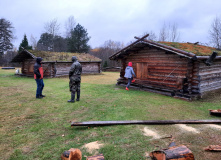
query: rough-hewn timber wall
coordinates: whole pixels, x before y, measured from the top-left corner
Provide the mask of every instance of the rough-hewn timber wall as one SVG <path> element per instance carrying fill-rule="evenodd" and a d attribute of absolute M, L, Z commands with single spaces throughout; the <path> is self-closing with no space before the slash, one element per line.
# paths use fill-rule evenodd
<path fill-rule="evenodd" d="M 23 60 L 22 66 L 22 70 L 21 71 L 23 75 L 32 76 L 33 76 L 33 72 L 34 72 L 33 68 L 35 63 L 35 60 L 25 60 L 24 62 Z"/>
<path fill-rule="evenodd" d="M 72 63 L 57 63 L 55 64 L 56 68 L 56 77 L 62 76 L 66 76 L 69 75 L 69 71 Z"/>
<path fill-rule="evenodd" d="M 32 59 L 30 60 L 25 60 L 22 64 L 22 74 L 26 76 L 33 76 L 34 74 L 34 65 L 36 61 Z M 55 74 L 54 65 L 53 63 L 43 63 L 42 65 L 44 73 L 44 77 L 54 77 Z"/>
<path fill-rule="evenodd" d="M 204 95 L 208 92 L 216 90 L 221 89 L 221 61 L 219 60 L 215 60 L 213 64 L 210 66 L 205 65 L 205 63 L 201 62 L 198 65 L 199 69 L 198 76 L 200 81 L 198 85 L 200 94 L 203 96 Z"/>
<path fill-rule="evenodd" d="M 70 68 L 72 64 L 72 62 L 51 62 L 44 62 L 42 65 L 44 72 L 44 77 L 51 77 L 67 76 L 69 73 Z M 100 62 L 81 62 L 82 68 L 82 74 L 93 74 L 100 73 Z M 33 68 L 36 61 L 32 59 L 33 60 L 25 60 L 22 64 L 22 74 L 26 76 L 32 76 L 34 75 L 33 71 L 34 72 Z"/>
<path fill-rule="evenodd" d="M 98 62 L 80 62 L 82 66 L 82 74 L 93 74 L 100 73 L 100 63 Z M 56 71 L 56 76 L 65 76 L 69 75 L 70 68 L 72 64 L 72 62 L 67 62 L 69 63 L 56 63 L 55 65 L 56 69 L 57 73 Z"/>
<path fill-rule="evenodd" d="M 147 47 L 140 51 L 136 52 L 129 55 L 129 56 L 125 57 L 126 59 L 122 61 L 121 79 L 122 77 L 123 79 L 125 68 L 130 61 L 133 62 L 133 67 L 138 79 L 135 83 L 145 86 L 151 86 L 159 88 L 166 88 L 172 90 L 178 90 L 182 89 L 182 82 L 181 81 L 185 78 L 189 79 L 188 80 L 188 88 L 190 92 L 191 90 L 191 83 L 192 65 L 193 65 L 190 60 L 190 59 L 182 57 L 178 55 L 170 53 L 166 53 L 165 51 L 159 50 L 153 48 L 151 49 Z"/>

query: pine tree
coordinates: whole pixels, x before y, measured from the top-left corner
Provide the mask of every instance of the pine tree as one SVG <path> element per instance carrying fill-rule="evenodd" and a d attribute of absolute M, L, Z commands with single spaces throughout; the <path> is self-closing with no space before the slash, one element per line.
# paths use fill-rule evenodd
<path fill-rule="evenodd" d="M 29 46 L 29 44 L 28 44 L 28 40 L 27 40 L 26 34 L 24 36 L 23 40 L 22 40 L 22 43 L 20 44 L 20 46 L 19 46 L 19 52 L 21 52 L 23 50 L 23 48 L 25 49 L 32 50 L 32 46 Z M 22 47 L 24 47 L 22 48 Z"/>
<path fill-rule="evenodd" d="M 89 51 L 90 47 L 88 44 L 89 39 L 90 41 L 90 37 L 89 37 L 86 29 L 84 29 L 84 27 L 79 24 L 76 24 L 78 25 L 74 28 L 75 29 L 71 31 L 71 35 L 67 40 L 67 44 L 68 52 L 74 52 L 81 53 L 85 53 Z"/>
<path fill-rule="evenodd" d="M 14 37 L 13 36 L 13 28 L 11 22 L 3 18 L 1 18 L 0 21 L 0 57 L 4 52 L 5 51 L 9 50 L 13 48 L 13 44 L 11 42 Z"/>

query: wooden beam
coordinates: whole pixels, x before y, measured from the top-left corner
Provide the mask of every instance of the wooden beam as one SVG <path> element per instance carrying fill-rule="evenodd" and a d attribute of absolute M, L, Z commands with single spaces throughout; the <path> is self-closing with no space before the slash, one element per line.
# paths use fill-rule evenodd
<path fill-rule="evenodd" d="M 221 124 L 221 120 L 149 120 L 145 121 L 141 120 L 134 120 L 130 121 L 97 121 L 79 122 L 73 122 L 72 121 L 71 126 L 101 126 L 118 125 L 136 125 L 163 125 L 180 124 Z"/>

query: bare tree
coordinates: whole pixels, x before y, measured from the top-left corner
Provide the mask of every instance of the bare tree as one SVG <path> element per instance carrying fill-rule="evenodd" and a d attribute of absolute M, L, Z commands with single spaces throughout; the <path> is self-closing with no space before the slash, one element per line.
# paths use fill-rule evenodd
<path fill-rule="evenodd" d="M 74 16 L 70 16 L 66 22 L 65 22 L 66 36 L 67 38 L 71 37 L 71 33 L 74 29 L 76 25 L 76 22 Z"/>
<path fill-rule="evenodd" d="M 215 47 L 219 49 L 221 49 L 221 17 L 216 17 L 213 21 L 211 25 L 211 29 L 209 31 L 210 41 L 214 46 Z"/>
<path fill-rule="evenodd" d="M 109 57 L 124 47 L 124 44 L 120 42 L 109 40 L 108 40 L 104 42 L 104 44 L 100 47 L 90 51 L 90 55 L 91 54 L 102 59 L 102 67 L 119 67 L 121 66 L 120 63 L 109 59 Z"/>
<path fill-rule="evenodd" d="M 159 41 L 166 41 L 175 42 L 179 41 L 180 35 L 179 31 L 178 33 L 178 28 L 176 23 L 173 23 L 172 25 L 164 23 L 164 24 L 160 31 L 159 37 Z"/>
<path fill-rule="evenodd" d="M 51 43 L 52 45 L 52 50 L 53 52 L 55 47 L 54 44 L 54 37 L 58 35 L 59 35 L 60 24 L 58 24 L 57 19 L 53 19 L 52 21 L 45 23 L 45 26 L 44 26 L 46 33 L 50 34 L 51 35 L 52 35 Z"/>
<path fill-rule="evenodd" d="M 178 33 L 177 26 L 177 25 L 175 22 L 172 26 L 170 25 L 169 29 L 170 27 L 170 34 L 169 32 L 170 40 L 171 42 L 175 42 L 179 41 L 180 33 Z"/>
<path fill-rule="evenodd" d="M 46 23 L 45 24 L 44 29 L 45 27 L 45 32 L 50 34 L 54 36 L 57 35 L 59 35 L 60 25 L 57 21 L 57 19 L 54 19 Z"/>
<path fill-rule="evenodd" d="M 37 48 L 37 40 L 36 39 L 32 34 L 30 38 L 31 45 L 33 50 L 36 50 Z"/>
<path fill-rule="evenodd" d="M 152 30 L 148 32 L 144 32 L 142 36 L 141 37 L 145 36 L 145 35 L 149 34 L 150 35 L 146 38 L 149 40 L 156 41 L 157 39 L 156 35 Z"/>
<path fill-rule="evenodd" d="M 168 29 L 168 28 L 166 24 L 164 22 L 164 24 L 161 29 L 159 35 L 159 41 L 163 41 L 163 42 L 168 40 L 168 34 L 169 36 Z"/>

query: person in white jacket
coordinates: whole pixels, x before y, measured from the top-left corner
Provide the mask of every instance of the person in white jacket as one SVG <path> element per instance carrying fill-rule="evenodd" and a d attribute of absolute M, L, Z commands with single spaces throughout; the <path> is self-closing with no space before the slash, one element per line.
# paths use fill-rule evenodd
<path fill-rule="evenodd" d="M 131 82 L 135 82 L 135 80 L 133 80 L 133 76 L 136 77 L 135 73 L 132 66 L 132 62 L 129 62 L 128 65 L 125 70 L 125 73 L 124 77 L 128 79 L 128 83 L 126 87 L 126 90 L 130 90 L 128 89 L 131 83 Z"/>

